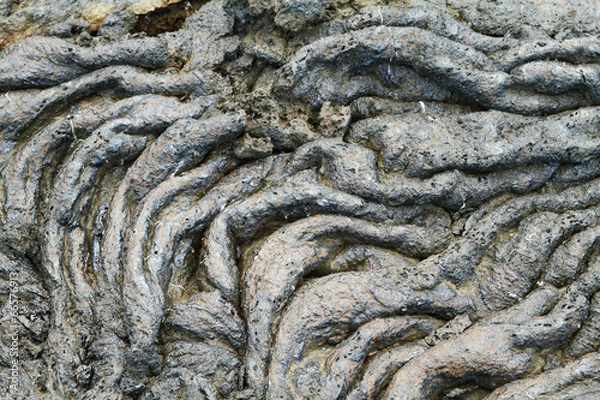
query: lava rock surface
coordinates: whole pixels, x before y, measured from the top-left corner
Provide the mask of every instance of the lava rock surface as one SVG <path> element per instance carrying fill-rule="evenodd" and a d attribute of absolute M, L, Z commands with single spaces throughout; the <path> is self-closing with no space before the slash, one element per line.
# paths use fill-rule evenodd
<path fill-rule="evenodd" d="M 600 8 L 592 1 L 440 0 L 0 0 L 0 396 L 9 399 L 124 400 L 128 399 L 289 400 L 379 399 L 432 400 L 600 399 Z"/>

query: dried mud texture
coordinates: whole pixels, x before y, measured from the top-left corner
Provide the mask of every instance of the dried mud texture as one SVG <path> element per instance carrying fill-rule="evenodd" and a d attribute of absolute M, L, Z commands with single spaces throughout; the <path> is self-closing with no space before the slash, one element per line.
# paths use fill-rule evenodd
<path fill-rule="evenodd" d="M 0 0 L 0 398 L 85 400 L 154 399 L 261 400 L 406 399 L 439 400 L 596 399 L 600 394 L 600 33 L 597 3 L 580 1 L 344 0 L 138 0 L 96 1 Z"/>

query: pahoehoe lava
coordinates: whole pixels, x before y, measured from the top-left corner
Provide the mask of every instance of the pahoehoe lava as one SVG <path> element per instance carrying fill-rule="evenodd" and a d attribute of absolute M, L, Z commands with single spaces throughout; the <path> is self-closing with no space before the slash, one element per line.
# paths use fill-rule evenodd
<path fill-rule="evenodd" d="M 253 400 L 417 399 L 438 400 L 600 399 L 600 19 L 600 6 L 593 1 L 439 0 L 75 0 L 0 0 L 0 397 L 9 399 L 144 400 L 162 399 Z"/>

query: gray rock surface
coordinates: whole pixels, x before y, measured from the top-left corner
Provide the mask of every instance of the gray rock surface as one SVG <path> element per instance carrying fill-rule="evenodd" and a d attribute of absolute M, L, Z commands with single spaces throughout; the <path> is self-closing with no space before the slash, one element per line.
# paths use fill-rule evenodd
<path fill-rule="evenodd" d="M 600 392 L 600 8 L 594 1 L 434 0 L 381 1 L 377 0 L 0 0 L 0 397 L 10 399 L 158 399 L 257 400 L 411 399 L 436 400 L 597 399 Z"/>

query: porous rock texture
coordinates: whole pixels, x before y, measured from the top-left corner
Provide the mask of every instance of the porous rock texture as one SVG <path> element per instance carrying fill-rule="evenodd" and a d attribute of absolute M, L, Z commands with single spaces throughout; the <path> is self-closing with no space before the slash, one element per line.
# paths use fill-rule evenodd
<path fill-rule="evenodd" d="M 599 399 L 600 387 L 600 5 L 589 0 L 0 0 L 0 397 L 9 399 L 186 399 L 231 400 L 438 399 L 442 400 Z"/>

